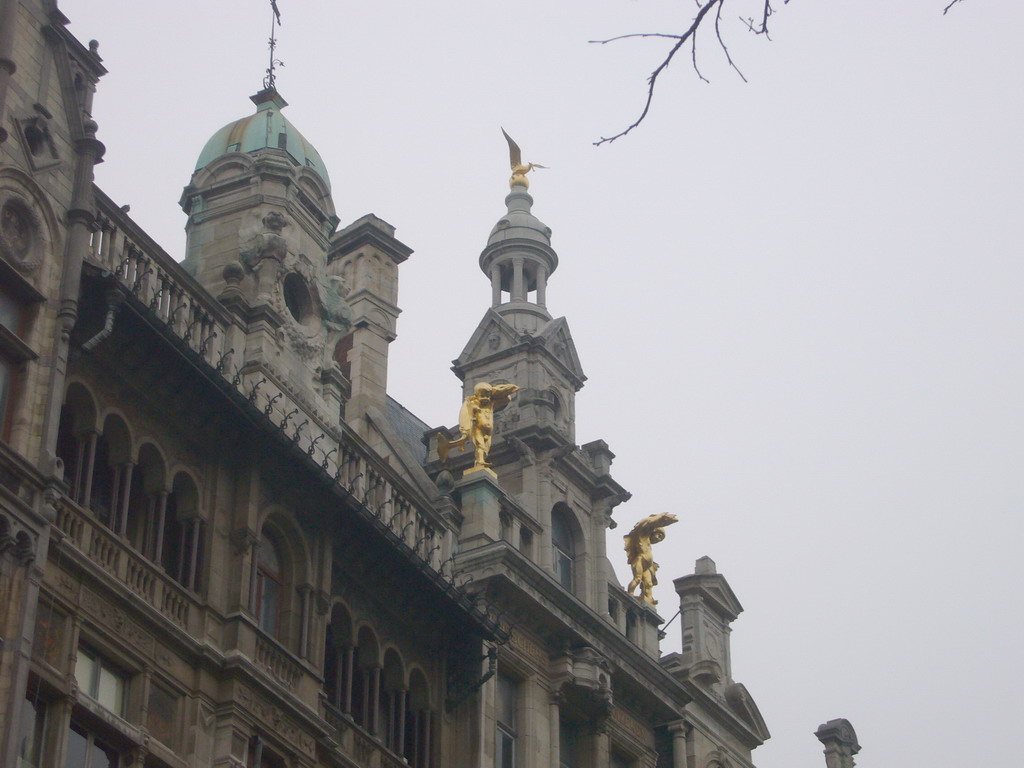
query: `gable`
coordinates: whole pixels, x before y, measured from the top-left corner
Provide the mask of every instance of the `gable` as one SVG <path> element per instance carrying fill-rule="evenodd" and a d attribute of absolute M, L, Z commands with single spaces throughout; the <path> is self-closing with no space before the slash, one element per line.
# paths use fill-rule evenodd
<path fill-rule="evenodd" d="M 455 366 L 460 367 L 488 357 L 517 345 L 521 341 L 518 332 L 496 312 L 489 308 L 458 358 L 453 362 Z"/>
<path fill-rule="evenodd" d="M 543 340 L 547 349 L 553 357 L 570 371 L 581 383 L 586 379 L 566 318 L 562 317 L 550 321 L 541 331 L 537 338 Z"/>

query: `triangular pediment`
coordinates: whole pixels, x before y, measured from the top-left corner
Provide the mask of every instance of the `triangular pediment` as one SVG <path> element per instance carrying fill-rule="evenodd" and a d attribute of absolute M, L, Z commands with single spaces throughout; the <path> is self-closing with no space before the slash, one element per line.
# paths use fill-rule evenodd
<path fill-rule="evenodd" d="M 547 350 L 581 382 L 586 380 L 579 358 L 566 318 L 562 317 L 551 321 L 541 329 L 538 338 L 544 340 Z"/>
<path fill-rule="evenodd" d="M 493 309 L 489 309 L 479 324 L 465 347 L 455 362 L 456 366 L 464 366 L 469 363 L 489 357 L 506 349 L 516 346 L 520 341 L 520 334 Z"/>
<path fill-rule="evenodd" d="M 725 698 L 733 712 L 738 715 L 757 736 L 762 743 L 770 738 L 770 734 L 757 706 L 749 694 L 745 686 L 739 683 L 734 683 L 725 690 Z"/>

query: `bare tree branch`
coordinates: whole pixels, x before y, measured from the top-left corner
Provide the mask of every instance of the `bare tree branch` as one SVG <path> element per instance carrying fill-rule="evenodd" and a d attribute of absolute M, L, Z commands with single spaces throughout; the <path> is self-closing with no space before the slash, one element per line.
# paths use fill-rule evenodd
<path fill-rule="evenodd" d="M 691 53 L 692 65 L 695 72 L 702 81 L 706 83 L 710 82 L 701 72 L 698 66 L 696 51 L 697 35 L 695 31 L 691 39 Z"/>
<path fill-rule="evenodd" d="M 692 37 L 711 8 L 724 2 L 724 0 L 708 0 L 700 8 L 690 27 L 681 35 L 675 38 L 677 41 L 664 59 L 648 78 L 648 93 L 644 107 L 639 117 L 624 130 L 610 137 L 602 137 L 599 141 L 594 142 L 595 146 L 612 142 L 626 135 L 639 125 L 646 118 L 652 103 L 657 80 L 660 74 L 668 67 L 675 55 L 685 42 Z M 654 36 L 673 37 L 666 35 L 644 34 L 635 34 L 612 38 L 607 41 L 597 41 L 602 43 L 629 37 L 639 37 Z"/>
<path fill-rule="evenodd" d="M 676 54 L 688 40 L 691 44 L 691 60 L 694 71 L 702 81 L 709 82 L 698 66 L 696 48 L 697 32 L 710 10 L 717 5 L 717 11 L 714 20 L 715 35 L 729 65 L 743 81 L 748 81 L 732 58 L 723 38 L 721 28 L 722 11 L 726 0 L 694 0 L 698 8 L 697 13 L 690 25 L 682 34 L 676 35 L 664 33 L 637 33 L 622 35 L 602 40 L 590 40 L 595 44 L 606 44 L 629 38 L 663 38 L 676 41 L 662 61 L 647 79 L 647 97 L 642 110 L 637 118 L 622 131 L 594 142 L 595 147 L 612 142 L 627 135 L 641 124 L 648 115 L 651 107 L 658 78 L 670 64 Z M 764 0 L 759 20 L 752 17 L 740 19 L 750 32 L 770 40 L 769 29 L 769 20 L 776 12 L 772 5 L 772 0 Z M 949 0 L 943 11 L 944 16 L 954 5 L 959 4 L 963 0 Z M 782 4 L 788 4 L 790 0 L 782 0 Z"/>
<path fill-rule="evenodd" d="M 722 6 L 720 2 L 716 15 L 715 24 L 715 30 L 716 36 L 721 47 L 729 64 L 737 73 L 744 83 L 748 82 L 743 74 L 736 65 L 732 59 L 722 37 L 720 26 Z M 765 1 L 766 13 L 770 10 L 767 0 Z M 767 17 L 766 15 L 765 22 Z"/>
<path fill-rule="evenodd" d="M 601 40 L 591 40 L 587 43 L 594 44 L 606 44 L 629 38 L 638 38 L 655 37 L 673 39 L 677 40 L 682 39 L 682 36 L 662 33 L 632 33 Z"/>

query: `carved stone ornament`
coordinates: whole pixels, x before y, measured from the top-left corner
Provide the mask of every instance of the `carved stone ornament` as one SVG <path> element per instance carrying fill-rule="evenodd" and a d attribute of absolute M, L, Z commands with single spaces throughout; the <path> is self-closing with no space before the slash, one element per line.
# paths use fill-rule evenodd
<path fill-rule="evenodd" d="M 42 262 L 42 253 L 39 222 L 38 218 L 28 205 L 18 198 L 10 195 L 0 205 L 0 255 L 22 273 L 32 273 Z"/>
<path fill-rule="evenodd" d="M 268 258 L 284 263 L 287 253 L 287 243 L 281 232 L 288 223 L 285 217 L 277 211 L 271 211 L 262 218 L 263 231 L 249 239 L 240 251 L 241 261 L 251 270 L 256 271 L 260 263 Z"/>

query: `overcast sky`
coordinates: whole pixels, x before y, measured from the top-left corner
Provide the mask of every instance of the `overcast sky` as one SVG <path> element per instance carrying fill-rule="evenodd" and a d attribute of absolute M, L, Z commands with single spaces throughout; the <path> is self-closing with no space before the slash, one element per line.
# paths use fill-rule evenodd
<path fill-rule="evenodd" d="M 551 229 L 561 263 L 548 285 L 548 308 L 568 318 L 588 380 L 577 400 L 577 440 L 606 439 L 617 456 L 612 473 L 634 496 L 618 510 L 608 549 L 624 575 L 619 536 L 641 517 L 666 510 L 681 517 L 658 549 L 663 617 L 675 613 L 670 581 L 710 554 L 746 608 L 733 631 L 733 677 L 750 689 L 774 737 L 754 753 L 759 768 L 824 766 L 814 729 L 829 718 L 847 717 L 859 733 L 864 768 L 1008 764 L 1019 752 L 1024 636 L 1021 605 L 1024 480 L 1024 270 L 1021 247 L 1024 2 L 964 0 L 943 17 L 944 0 L 778 3 L 771 42 L 747 34 L 738 16 L 755 14 L 760 0 L 729 0 L 721 28 L 745 85 L 705 33 L 697 48 L 705 85 L 682 56 L 664 75 L 648 122 L 614 145 L 595 148 L 590 142 L 624 128 L 643 106 L 644 80 L 666 50 L 665 40 L 634 40 L 598 47 L 586 41 L 631 32 L 673 32 L 685 27 L 695 6 L 682 0 L 526 0 L 501 4 L 479 0 L 340 2 L 281 0 L 279 91 L 291 104 L 285 114 L 323 154 L 343 224 L 371 211 L 392 223 L 415 253 L 401 269 L 399 338 L 391 347 L 391 393 L 432 425 L 456 422 L 461 388 L 449 368 L 489 305 L 490 289 L 476 259 L 504 206 L 509 166 L 501 125 L 521 144 L 525 158 L 552 167 L 532 175 L 533 210 Z M 175 3 L 65 0 L 62 5 L 81 41 L 97 38 L 110 74 L 101 82 L 94 113 L 108 151 L 97 182 L 171 253 L 182 257 L 184 216 L 175 204 L 209 135 L 250 111 L 265 68 L 270 9 L 259 0 L 181 0 Z M 662 651 L 679 650 L 675 622 Z"/>

